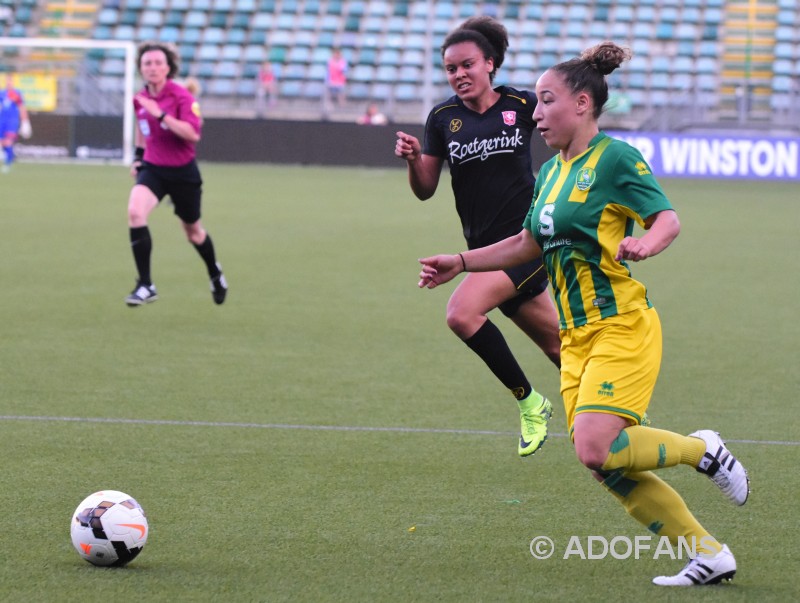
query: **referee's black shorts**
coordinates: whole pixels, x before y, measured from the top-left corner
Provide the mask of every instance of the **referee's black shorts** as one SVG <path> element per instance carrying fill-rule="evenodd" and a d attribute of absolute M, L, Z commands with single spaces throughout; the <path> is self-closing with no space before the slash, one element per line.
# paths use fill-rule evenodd
<path fill-rule="evenodd" d="M 533 261 L 504 270 L 520 293 L 513 298 L 504 302 L 497 307 L 508 317 L 514 316 L 522 304 L 546 291 L 548 283 L 547 274 L 540 257 Z"/>
<path fill-rule="evenodd" d="M 148 162 L 143 162 L 137 176 L 136 183 L 145 186 L 150 189 L 160 202 L 168 194 L 174 206 L 174 212 L 184 223 L 192 224 L 198 221 L 201 216 L 202 179 L 196 161 L 192 161 L 182 166 L 172 167 L 159 166 Z"/>

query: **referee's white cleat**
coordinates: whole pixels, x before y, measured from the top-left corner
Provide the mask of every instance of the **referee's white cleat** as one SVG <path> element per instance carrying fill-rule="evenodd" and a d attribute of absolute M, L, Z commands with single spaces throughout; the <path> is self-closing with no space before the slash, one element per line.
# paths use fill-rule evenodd
<path fill-rule="evenodd" d="M 159 298 L 155 287 L 153 284 L 147 285 L 137 282 L 135 289 L 125 299 L 126 304 L 130 307 L 135 307 L 156 301 Z"/>
<path fill-rule="evenodd" d="M 653 583 L 660 586 L 696 586 L 717 584 L 724 580 L 729 581 L 734 577 L 737 568 L 735 559 L 727 545 L 723 545 L 721 551 L 712 557 L 700 555 L 690 560 L 680 572 L 673 576 L 659 576 L 653 579 Z"/>
<path fill-rule="evenodd" d="M 703 440 L 706 445 L 706 452 L 695 470 L 707 475 L 734 504 L 740 506 L 746 503 L 750 491 L 748 474 L 742 465 L 730 452 L 717 432 L 710 430 L 700 430 L 689 434 L 689 437 L 695 437 Z"/>

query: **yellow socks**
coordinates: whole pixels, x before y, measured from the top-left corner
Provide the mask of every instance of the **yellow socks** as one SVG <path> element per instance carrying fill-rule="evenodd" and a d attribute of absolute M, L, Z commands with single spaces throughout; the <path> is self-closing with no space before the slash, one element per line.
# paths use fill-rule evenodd
<path fill-rule="evenodd" d="M 622 471 L 616 471 L 609 474 L 603 482 L 603 486 L 618 499 L 629 514 L 655 534 L 668 537 L 673 546 L 678 543 L 678 537 L 684 537 L 689 547 L 696 546 L 696 553 L 712 556 L 721 550 L 721 544 L 707 532 L 691 513 L 682 498 L 672 487 L 652 473 L 648 471 L 623 475 Z"/>
<path fill-rule="evenodd" d="M 627 473 L 646 471 L 683 464 L 694 467 L 698 465 L 706 450 L 705 442 L 701 439 L 681 435 L 673 432 L 636 425 L 622 430 L 616 440 L 612 443 L 608 457 L 601 468 L 606 471 L 614 471 L 620 469 Z"/>

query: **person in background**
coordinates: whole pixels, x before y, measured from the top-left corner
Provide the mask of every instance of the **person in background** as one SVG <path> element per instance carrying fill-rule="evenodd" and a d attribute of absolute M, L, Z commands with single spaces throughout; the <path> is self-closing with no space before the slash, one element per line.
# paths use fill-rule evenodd
<path fill-rule="evenodd" d="M 361 125 L 388 125 L 388 119 L 380 110 L 377 104 L 373 102 L 368 104 L 365 113 L 358 117 L 357 123 Z"/>
<path fill-rule="evenodd" d="M 15 160 L 15 153 L 14 148 L 19 136 L 28 140 L 32 135 L 32 130 L 27 109 L 25 105 L 22 93 L 14 87 L 12 73 L 5 73 L 5 87 L 0 90 L 0 140 L 2 144 L 3 154 L 2 173 L 8 173 Z"/>
<path fill-rule="evenodd" d="M 229 287 L 216 258 L 214 244 L 200 221 L 202 178 L 196 162 L 196 145 L 201 137 L 201 115 L 198 103 L 189 91 L 172 80 L 179 71 L 177 51 L 171 45 L 147 42 L 138 47 L 137 66 L 146 86 L 133 98 L 136 121 L 136 156 L 130 171 L 136 182 L 130 193 L 128 205 L 128 221 L 131 245 L 138 276 L 135 288 L 125 300 L 128 306 L 134 307 L 153 302 L 159 298 L 151 277 L 151 263 L 152 243 L 147 221 L 150 213 L 168 194 L 187 237 L 197 251 L 207 268 L 213 300 L 217 304 L 223 304 Z"/>
<path fill-rule="evenodd" d="M 537 101 L 532 93 L 504 86 L 493 87 L 492 82 L 503 61 L 509 43 L 505 26 L 490 17 L 477 17 L 468 20 L 446 37 L 442 47 L 443 64 L 448 81 L 455 95 L 432 108 L 427 120 L 423 143 L 405 132 L 397 132 L 395 154 L 406 160 L 410 187 L 419 200 L 429 199 L 437 189 L 443 162 L 448 161 L 456 207 L 469 249 L 497 242 L 520 231 L 534 191 L 530 143 L 535 126 L 532 116 Z M 547 424 L 552 412 L 552 404 L 534 389 L 509 347 L 501 331 L 486 315 L 497 307 L 535 342 L 556 366 L 560 365 L 557 313 L 547 289 L 547 276 L 540 259 L 532 259 L 522 265 L 498 271 L 468 274 L 454 291 L 448 303 L 446 320 L 449 327 L 487 366 L 516 399 L 520 415 L 521 432 L 517 453 L 525 458 L 535 453 L 547 439 Z"/>
<path fill-rule="evenodd" d="M 259 68 L 256 92 L 256 111 L 258 117 L 263 117 L 266 113 L 267 106 L 271 108 L 277 104 L 277 77 L 276 70 L 270 62 L 266 61 Z"/>
<path fill-rule="evenodd" d="M 338 107 L 344 105 L 346 83 L 347 83 L 348 64 L 347 60 L 343 56 L 340 48 L 332 48 L 332 54 L 327 63 L 327 69 L 325 87 L 324 110 L 324 114 L 327 115 L 331 107 L 331 100 L 335 101 Z"/>
<path fill-rule="evenodd" d="M 621 140 L 610 138 L 598 128 L 598 120 L 609 95 L 606 77 L 630 57 L 630 51 L 608 41 L 584 51 L 580 57 L 553 66 L 540 77 L 535 87 L 539 103 L 532 115 L 543 138 L 558 154 L 543 165 L 523 231 L 493 244 L 454 255 L 442 255 L 421 259 L 420 287 L 434 288 L 464 271 L 485 272 L 508 268 L 542 256 L 558 303 L 561 342 L 561 387 L 569 431 L 578 459 L 631 516 L 656 535 L 667 537 L 674 546 L 682 539 L 698 553 L 677 575 L 655 577 L 653 583 L 664 586 L 690 586 L 716 583 L 733 578 L 737 568 L 734 555 L 698 522 L 680 495 L 653 471 L 684 464 L 708 476 L 732 503 L 744 506 L 749 496 L 749 477 L 715 430 L 698 430 L 687 436 L 646 426 L 643 421 L 656 383 L 662 356 L 661 323 L 642 283 L 633 278 L 628 262 L 640 262 L 665 250 L 681 231 L 678 217 L 640 152 Z M 641 237 L 633 236 L 634 222 L 647 230 Z"/>

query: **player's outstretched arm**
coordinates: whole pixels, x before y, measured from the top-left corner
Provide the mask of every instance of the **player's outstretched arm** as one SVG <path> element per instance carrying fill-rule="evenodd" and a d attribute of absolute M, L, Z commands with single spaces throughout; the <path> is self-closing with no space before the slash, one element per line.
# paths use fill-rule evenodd
<path fill-rule="evenodd" d="M 433 288 L 449 281 L 462 272 L 486 272 L 505 269 L 533 260 L 541 255 L 541 249 L 531 234 L 528 230 L 523 230 L 516 235 L 502 240 L 492 245 L 467 251 L 453 255 L 440 255 L 419 259 L 422 268 L 418 284 L 420 288 Z"/>

